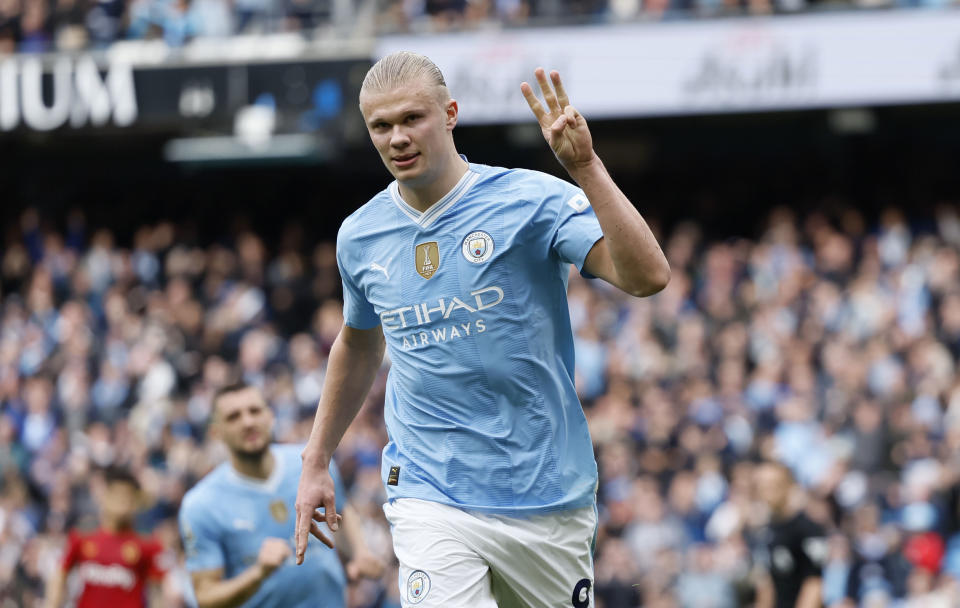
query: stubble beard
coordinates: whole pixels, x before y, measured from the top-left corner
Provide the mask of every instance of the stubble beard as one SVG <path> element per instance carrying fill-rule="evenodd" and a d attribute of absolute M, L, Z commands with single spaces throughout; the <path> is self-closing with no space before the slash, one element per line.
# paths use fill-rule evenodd
<path fill-rule="evenodd" d="M 261 463 L 269 448 L 269 442 L 265 442 L 261 447 L 252 449 L 238 448 L 233 451 L 235 458 L 239 461 L 247 465 L 257 465 Z"/>

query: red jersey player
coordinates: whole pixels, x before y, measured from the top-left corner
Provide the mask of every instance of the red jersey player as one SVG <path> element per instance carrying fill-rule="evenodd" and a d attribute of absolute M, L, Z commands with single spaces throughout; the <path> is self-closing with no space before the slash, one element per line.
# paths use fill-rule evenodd
<path fill-rule="evenodd" d="M 146 606 L 145 591 L 148 580 L 159 581 L 165 572 L 159 563 L 163 549 L 158 541 L 141 537 L 131 528 L 139 501 L 140 489 L 138 482 L 127 470 L 111 468 L 105 472 L 105 489 L 99 501 L 101 527 L 89 533 L 71 532 L 60 570 L 52 577 L 47 587 L 46 608 L 60 608 L 64 604 L 67 574 L 76 569 L 84 586 L 77 600 L 76 608 L 141 608 Z"/>

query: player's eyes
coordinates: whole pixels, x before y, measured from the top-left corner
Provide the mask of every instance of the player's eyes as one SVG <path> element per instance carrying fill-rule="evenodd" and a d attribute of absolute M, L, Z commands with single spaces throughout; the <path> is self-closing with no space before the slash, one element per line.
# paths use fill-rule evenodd
<path fill-rule="evenodd" d="M 406 122 L 410 123 L 414 122 L 420 118 L 420 116 L 418 115 L 410 115 L 406 117 Z"/>

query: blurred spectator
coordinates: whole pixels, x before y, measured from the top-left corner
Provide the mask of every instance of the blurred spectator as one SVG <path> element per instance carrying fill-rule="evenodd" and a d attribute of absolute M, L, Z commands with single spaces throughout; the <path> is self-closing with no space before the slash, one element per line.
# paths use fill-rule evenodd
<path fill-rule="evenodd" d="M 128 3 L 123 0 L 96 0 L 87 15 L 86 22 L 91 45 L 96 48 L 103 48 L 122 38 L 124 25 L 130 16 L 127 12 Z"/>
<path fill-rule="evenodd" d="M 70 51 L 82 49 L 90 42 L 84 23 L 86 16 L 90 9 L 89 0 L 57 0 L 53 5 L 52 26 L 54 45 L 59 50 Z"/>
<path fill-rule="evenodd" d="M 0 0 L 0 55 L 9 54 L 15 52 L 17 44 L 21 37 L 21 5 L 20 0 Z"/>
<path fill-rule="evenodd" d="M 758 531 L 760 564 L 769 582 L 759 585 L 757 606 L 783 608 L 814 608 L 822 605 L 822 574 L 829 550 L 825 530 L 805 514 L 790 470 L 781 463 L 764 463 L 757 467 L 755 475 L 757 494 L 767 511 L 764 515 L 767 523 Z"/>
<path fill-rule="evenodd" d="M 42 53 L 51 49 L 52 37 L 52 24 L 49 14 L 47 0 L 24 0 L 21 22 L 20 43 L 17 50 L 26 53 Z"/>
<path fill-rule="evenodd" d="M 146 606 L 145 599 L 149 588 L 150 606 L 160 606 L 160 592 L 156 584 L 162 578 L 170 564 L 164 565 L 165 558 L 161 544 L 155 540 L 139 537 L 132 529 L 140 492 L 139 483 L 129 472 L 118 468 L 110 468 L 104 473 L 98 501 L 100 526 L 97 530 L 85 533 L 71 532 L 60 567 L 49 580 L 45 597 L 47 608 L 59 608 L 67 598 L 67 577 L 72 573 L 79 589 L 76 608 L 92 608 L 109 605 L 119 608 L 136 608 Z"/>

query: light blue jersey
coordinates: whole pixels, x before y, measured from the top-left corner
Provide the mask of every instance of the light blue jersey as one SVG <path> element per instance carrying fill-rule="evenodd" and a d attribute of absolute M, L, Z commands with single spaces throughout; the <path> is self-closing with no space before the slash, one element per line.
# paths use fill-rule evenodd
<path fill-rule="evenodd" d="M 260 481 L 239 475 L 229 462 L 223 463 L 205 477 L 185 495 L 179 514 L 180 526 L 186 554 L 186 567 L 190 572 L 223 568 L 225 578 L 233 578 L 255 563 L 262 543 L 268 537 L 286 538 L 294 549 L 296 520 L 295 503 L 301 469 L 301 446 L 273 444 L 270 448 L 275 458 L 275 468 L 269 479 Z M 309 535 L 309 543 L 302 565 L 296 566 L 293 556 L 265 580 L 257 592 L 242 606 L 249 607 L 308 607 L 345 608 L 346 577 L 336 552 Z M 341 511 L 345 491 L 335 464 L 331 463 L 330 471 L 336 485 L 337 511 Z"/>
<path fill-rule="evenodd" d="M 345 220 L 338 235 L 337 256 L 344 287 L 344 313 L 346 325 L 364 330 L 381 324 L 392 364 L 387 385 L 385 415 L 389 441 L 383 452 L 382 472 L 389 498 L 419 498 L 481 511 L 522 514 L 577 508 L 594 503 L 597 471 L 587 424 L 574 387 L 574 348 L 566 295 L 570 263 L 582 269 L 586 255 L 603 234 L 583 191 L 566 182 L 542 173 L 473 164 L 452 191 L 422 214 L 402 201 L 396 181 Z"/>

